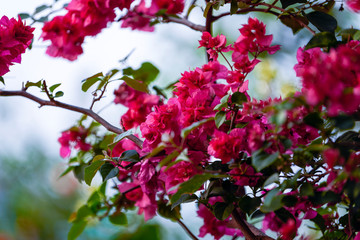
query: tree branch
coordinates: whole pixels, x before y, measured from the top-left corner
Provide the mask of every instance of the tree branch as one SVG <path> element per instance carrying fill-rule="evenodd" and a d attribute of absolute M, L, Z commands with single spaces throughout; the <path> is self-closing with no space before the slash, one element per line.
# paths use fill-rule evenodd
<path fill-rule="evenodd" d="M 198 240 L 198 239 L 188 228 L 179 218 L 177 221 L 181 226 L 193 240 Z"/>
<path fill-rule="evenodd" d="M 245 221 L 239 213 L 236 207 L 234 209 L 232 212 L 232 216 L 236 223 L 237 223 L 237 227 L 240 229 L 244 236 L 246 240 L 272 240 L 274 239 L 268 236 L 252 225 Z"/>
<path fill-rule="evenodd" d="M 112 132 L 117 134 L 121 134 L 124 132 L 122 129 L 118 128 L 111 124 L 101 117 L 96 113 L 90 109 L 87 109 L 80 107 L 68 104 L 54 100 L 44 100 L 33 95 L 29 93 L 24 90 L 16 91 L 10 91 L 0 90 L 0 96 L 19 96 L 27 98 L 40 104 L 40 107 L 45 106 L 50 106 L 57 107 L 65 109 L 84 114 L 92 118 L 103 126 L 108 130 Z M 138 147 L 142 148 L 143 141 L 134 135 L 130 135 L 126 137 L 135 143 Z"/>
<path fill-rule="evenodd" d="M 164 18 L 163 22 L 171 22 L 181 24 L 187 26 L 192 29 L 197 31 L 204 32 L 206 30 L 205 26 L 199 25 L 194 23 L 190 21 L 185 18 L 178 18 L 169 16 L 169 17 Z"/>

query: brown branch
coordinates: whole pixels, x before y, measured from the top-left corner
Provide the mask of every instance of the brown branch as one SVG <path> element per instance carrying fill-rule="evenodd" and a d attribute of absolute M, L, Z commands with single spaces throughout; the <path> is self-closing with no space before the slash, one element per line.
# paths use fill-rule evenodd
<path fill-rule="evenodd" d="M 190 21 L 185 18 L 178 18 L 169 16 L 169 17 L 164 18 L 163 22 L 171 22 L 181 24 L 187 26 L 192 29 L 197 31 L 204 32 L 206 30 L 205 26 L 199 25 L 194 23 Z"/>
<path fill-rule="evenodd" d="M 198 240 L 198 239 L 188 228 L 179 218 L 177 221 L 181 226 L 193 240 Z"/>
<path fill-rule="evenodd" d="M 121 134 L 124 132 L 122 129 L 118 128 L 111 124 L 101 117 L 96 113 L 90 109 L 87 109 L 80 107 L 68 104 L 54 100 L 44 100 L 33 95 L 29 93 L 24 90 L 16 91 L 11 91 L 1 90 L 0 88 L 0 96 L 19 96 L 27 98 L 40 104 L 40 107 L 45 106 L 50 106 L 57 107 L 65 109 L 84 114 L 92 118 L 103 126 L 108 130 L 112 132 L 117 134 Z M 143 141 L 134 135 L 130 135 L 126 137 L 135 143 L 138 147 L 142 148 Z"/>
<path fill-rule="evenodd" d="M 264 233 L 258 229 L 254 226 L 246 222 L 243 218 L 239 213 L 236 207 L 234 209 L 232 212 L 232 216 L 235 221 L 238 228 L 240 229 L 246 240 L 272 240 L 274 239 L 268 236 Z"/>

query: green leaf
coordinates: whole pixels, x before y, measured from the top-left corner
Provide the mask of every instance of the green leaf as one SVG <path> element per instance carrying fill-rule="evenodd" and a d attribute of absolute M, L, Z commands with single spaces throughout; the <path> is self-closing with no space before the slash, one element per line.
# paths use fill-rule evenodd
<path fill-rule="evenodd" d="M 203 15 L 206 19 L 208 13 L 210 9 L 213 5 L 213 3 L 212 2 L 208 2 L 206 6 L 204 11 Z"/>
<path fill-rule="evenodd" d="M 28 88 L 33 86 L 36 87 L 41 88 L 42 86 L 42 80 L 37 81 L 39 82 L 31 82 L 27 81 L 25 85 L 25 88 Z"/>
<path fill-rule="evenodd" d="M 339 128 L 341 130 L 346 130 L 354 128 L 355 124 L 355 121 L 353 117 L 351 116 L 343 115 L 339 115 L 332 118 L 335 122 L 335 127 Z"/>
<path fill-rule="evenodd" d="M 42 16 L 44 17 L 41 17 L 35 21 L 39 22 L 42 22 L 43 23 L 48 21 L 48 16 Z"/>
<path fill-rule="evenodd" d="M 183 203 L 187 203 L 192 202 L 198 199 L 198 197 L 194 194 L 184 194 L 177 200 L 179 201 L 177 201 L 171 205 L 171 209 L 172 209 Z"/>
<path fill-rule="evenodd" d="M 229 216 L 232 212 L 234 208 L 234 206 L 232 202 L 230 203 L 220 202 L 216 202 L 214 206 L 214 207 L 213 211 L 216 218 L 222 221 L 228 218 Z"/>
<path fill-rule="evenodd" d="M 87 185 L 91 185 L 91 182 L 96 173 L 105 162 L 106 161 L 97 160 L 99 161 L 93 161 L 91 165 L 85 168 L 85 173 L 84 178 L 85 182 Z"/>
<path fill-rule="evenodd" d="M 309 21 L 305 17 L 298 15 L 299 16 L 295 16 L 287 14 L 283 14 L 279 17 L 281 22 L 286 26 L 292 29 L 293 34 L 295 34 L 300 30 L 304 28 L 304 26 L 303 25 L 299 23 L 299 21 L 307 25 L 308 25 Z"/>
<path fill-rule="evenodd" d="M 358 31 L 354 34 L 353 39 L 354 40 L 358 40 L 359 42 L 360 38 L 360 31 Z"/>
<path fill-rule="evenodd" d="M 333 33 L 337 27 L 337 20 L 332 16 L 326 13 L 319 11 L 314 11 L 307 14 L 305 15 L 310 22 L 320 31 L 323 32 L 331 32 Z"/>
<path fill-rule="evenodd" d="M 60 178 L 64 176 L 70 172 L 76 167 L 74 166 L 70 166 L 58 177 Z"/>
<path fill-rule="evenodd" d="M 162 167 L 166 165 L 172 161 L 172 160 L 180 155 L 180 152 L 175 150 L 176 151 L 174 151 L 166 156 L 165 158 L 161 160 L 158 166 L 161 168 Z"/>
<path fill-rule="evenodd" d="M 316 214 L 318 215 L 314 218 L 310 219 L 310 221 L 314 222 L 320 229 L 323 233 L 325 232 L 326 228 L 326 226 L 324 218 L 319 214 Z"/>
<path fill-rule="evenodd" d="M 80 182 L 84 180 L 84 170 L 86 166 L 85 164 L 82 164 L 74 167 L 74 171 L 73 171 L 75 176 L 78 180 Z"/>
<path fill-rule="evenodd" d="M 226 112 L 222 111 L 220 111 L 216 113 L 215 116 L 215 124 L 218 129 L 225 121 L 226 119 Z"/>
<path fill-rule="evenodd" d="M 160 216 L 164 217 L 165 218 L 173 221 L 177 221 L 177 220 L 181 219 L 180 208 L 180 206 L 173 207 L 163 202 L 162 202 L 158 204 L 158 208 L 157 210 Z"/>
<path fill-rule="evenodd" d="M 50 87 L 49 88 L 50 92 L 52 92 L 58 87 L 62 84 L 60 83 L 56 84 L 55 84 Z"/>
<path fill-rule="evenodd" d="M 64 92 L 60 91 L 59 91 L 55 93 L 54 98 L 62 97 L 64 94 Z"/>
<path fill-rule="evenodd" d="M 118 135 L 114 138 L 113 143 L 119 142 L 120 141 L 126 137 L 132 134 L 132 131 L 128 130 L 129 131 L 126 131 Z"/>
<path fill-rule="evenodd" d="M 273 174 L 267 178 L 263 185 L 264 188 L 269 185 L 276 182 L 276 183 L 279 182 L 279 174 L 277 173 L 275 173 Z"/>
<path fill-rule="evenodd" d="M 282 199 L 282 203 L 287 207 L 294 207 L 298 201 L 298 197 L 293 195 L 285 195 Z"/>
<path fill-rule="evenodd" d="M 300 195 L 303 196 L 312 196 L 314 195 L 314 191 L 313 187 L 311 183 L 305 182 L 305 183 L 301 185 L 300 190 Z"/>
<path fill-rule="evenodd" d="M 276 188 L 274 189 L 273 189 L 267 193 L 264 200 L 264 204 L 260 207 L 260 210 L 265 213 L 274 211 L 279 209 L 283 206 L 282 199 L 285 195 L 281 194 L 279 196 L 279 190 L 280 189 Z"/>
<path fill-rule="evenodd" d="M 241 198 L 238 204 L 241 210 L 250 215 L 252 213 L 259 207 L 261 203 L 261 199 L 259 198 L 253 198 L 246 195 L 245 196 Z"/>
<path fill-rule="evenodd" d="M 81 235 L 81 234 L 84 230 L 87 224 L 87 222 L 85 221 L 80 221 L 78 222 L 74 222 L 72 225 L 70 230 L 68 234 L 68 240 L 74 240 Z"/>
<path fill-rule="evenodd" d="M 76 222 L 83 221 L 89 216 L 94 214 L 92 212 L 91 210 L 87 205 L 83 205 L 83 206 L 79 208 L 76 214 L 76 217 L 74 221 L 72 222 Z"/>
<path fill-rule="evenodd" d="M 231 0 L 230 14 L 233 15 L 231 14 L 236 14 L 236 13 L 238 9 L 238 1 L 236 0 Z"/>
<path fill-rule="evenodd" d="M 278 158 L 279 154 L 278 152 L 272 154 L 268 154 L 266 153 L 262 150 L 259 150 L 255 152 L 252 157 L 252 164 L 258 172 L 269 166 L 275 162 Z"/>
<path fill-rule="evenodd" d="M 211 178 L 218 177 L 218 176 L 211 174 L 205 174 L 201 175 L 196 175 L 187 181 L 182 183 L 179 187 L 177 192 L 171 197 L 171 203 L 174 203 L 178 201 L 183 194 L 191 194 L 197 191 L 203 185 L 205 181 L 209 180 Z"/>
<path fill-rule="evenodd" d="M 102 72 L 98 72 L 100 73 L 97 73 L 90 77 L 83 80 L 82 89 L 83 92 L 89 91 L 87 90 L 97 82 L 101 80 L 103 76 L 104 76 Z"/>
<path fill-rule="evenodd" d="M 284 9 L 291 5 L 298 3 L 306 3 L 306 0 L 280 0 L 283 10 Z"/>
<path fill-rule="evenodd" d="M 23 20 L 30 18 L 31 15 L 27 13 L 21 13 L 17 15 L 21 16 L 20 17 L 22 21 Z"/>
<path fill-rule="evenodd" d="M 120 160 L 124 161 L 135 162 L 139 162 L 140 160 L 139 154 L 134 150 L 128 150 L 126 151 L 125 151 L 121 154 L 120 159 Z"/>
<path fill-rule="evenodd" d="M 342 41 L 345 41 L 346 42 L 350 40 L 353 40 L 355 34 L 359 32 L 359 30 L 358 29 L 350 28 L 351 29 L 346 29 L 342 30 L 338 33 L 339 34 L 337 35 L 342 37 Z"/>
<path fill-rule="evenodd" d="M 3 77 L 1 75 L 0 78 L 0 82 L 2 82 L 5 86 L 5 82 Z"/>
<path fill-rule="evenodd" d="M 231 98 L 231 102 L 239 105 L 242 105 L 243 103 L 248 101 L 247 97 L 244 93 L 240 92 L 236 92 L 232 94 Z"/>
<path fill-rule="evenodd" d="M 104 182 L 112 178 L 117 176 L 119 172 L 119 169 L 112 164 L 108 162 L 105 163 L 105 164 L 101 166 L 100 171 L 101 177 L 102 175 L 103 182 Z"/>
<path fill-rule="evenodd" d="M 304 120 L 304 123 L 317 129 L 321 129 L 323 127 L 324 121 L 320 116 L 318 112 L 313 112 L 304 117 L 303 122 Z"/>
<path fill-rule="evenodd" d="M 305 50 L 317 47 L 329 47 L 336 46 L 337 42 L 337 40 L 334 35 L 333 33 L 327 32 L 321 32 L 312 37 L 305 47 Z"/>
<path fill-rule="evenodd" d="M 123 70 L 123 74 L 126 75 L 131 75 L 134 79 L 143 83 L 145 83 L 146 86 L 150 84 L 150 83 L 154 81 L 159 73 L 159 69 L 149 62 L 144 62 L 139 69 L 135 70 L 131 68 L 127 68 Z"/>
<path fill-rule="evenodd" d="M 202 121 L 195 122 L 193 123 L 189 126 L 183 129 L 182 128 L 181 135 L 181 136 L 183 139 L 187 137 L 191 132 L 193 130 L 199 127 L 207 122 L 212 121 L 210 120 L 214 120 L 215 119 L 211 117 L 211 118 L 200 120 Z"/>
<path fill-rule="evenodd" d="M 128 223 L 127 217 L 125 213 L 121 212 L 115 212 L 115 213 L 109 216 L 109 220 L 112 224 L 117 225 L 127 225 Z"/>
<path fill-rule="evenodd" d="M 46 9 L 49 8 L 50 8 L 50 6 L 43 4 L 45 5 L 42 5 L 36 8 L 34 14 L 34 15 L 41 12 Z"/>
<path fill-rule="evenodd" d="M 138 91 L 145 92 L 147 93 L 148 91 L 147 85 L 144 83 L 140 81 L 134 79 L 127 76 L 123 76 L 121 79 L 125 81 L 127 85 L 134 89 Z"/>

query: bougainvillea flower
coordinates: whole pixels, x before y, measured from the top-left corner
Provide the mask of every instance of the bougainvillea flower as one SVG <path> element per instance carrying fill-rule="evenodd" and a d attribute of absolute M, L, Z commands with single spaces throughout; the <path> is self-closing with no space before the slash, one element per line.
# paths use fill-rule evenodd
<path fill-rule="evenodd" d="M 14 17 L 10 19 L 6 16 L 3 16 L 0 20 L 0 76 L 2 76 L 8 72 L 9 72 L 9 66 L 15 63 L 21 63 L 21 54 L 25 52 L 26 48 L 28 48 L 32 41 L 34 28 L 25 25 L 19 16 L 17 21 Z"/>

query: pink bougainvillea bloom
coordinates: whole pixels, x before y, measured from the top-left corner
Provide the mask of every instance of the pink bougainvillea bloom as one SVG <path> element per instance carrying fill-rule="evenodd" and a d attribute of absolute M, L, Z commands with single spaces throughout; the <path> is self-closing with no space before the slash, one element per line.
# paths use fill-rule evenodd
<path fill-rule="evenodd" d="M 353 11 L 358 13 L 359 11 L 360 13 L 360 0 L 346 0 L 345 2 L 348 7 Z"/>
<path fill-rule="evenodd" d="M 128 183 L 130 182 L 124 182 L 120 184 L 119 183 L 118 188 L 121 193 L 125 193 L 125 196 L 128 200 L 135 201 L 141 200 L 143 196 L 143 193 L 140 187 L 139 188 L 139 183 L 134 182 Z"/>
<path fill-rule="evenodd" d="M 235 184 L 241 186 L 255 186 L 262 175 L 261 173 L 255 173 L 255 171 L 253 167 L 245 163 L 243 163 L 237 168 L 233 168 L 229 173 L 230 176 L 235 180 Z"/>
<path fill-rule="evenodd" d="M 334 166 L 340 163 L 341 158 L 340 153 L 338 149 L 328 149 L 323 152 L 324 158 L 327 164 L 329 169 L 333 169 Z"/>
<path fill-rule="evenodd" d="M 298 55 L 299 63 L 295 67 L 296 73 L 302 80 L 303 87 L 302 91 L 304 94 L 308 103 L 313 106 L 321 104 L 325 105 L 327 111 L 330 116 L 334 116 L 340 113 L 345 113 L 350 114 L 357 110 L 360 104 L 360 86 L 359 82 L 360 76 L 360 68 L 359 64 L 360 58 L 360 43 L 357 41 L 350 41 L 350 42 L 335 49 L 331 49 L 329 53 L 323 53 L 320 49 L 314 50 L 311 49 L 304 52 L 299 48 Z"/>
<path fill-rule="evenodd" d="M 295 221 L 293 219 L 289 219 L 285 224 L 283 224 L 279 231 L 279 232 L 281 235 L 281 239 L 284 240 L 292 240 L 296 235 L 297 231 L 297 227 Z"/>
<path fill-rule="evenodd" d="M 30 45 L 33 37 L 34 28 L 27 26 L 22 22 L 19 16 L 17 21 L 14 17 L 10 19 L 6 16 L 3 16 L 0 20 L 0 76 L 2 76 L 8 72 L 9 72 L 9 66 L 15 63 L 21 63 L 21 54 L 25 52 L 26 48 Z"/>
<path fill-rule="evenodd" d="M 66 8 L 69 11 L 68 14 L 77 14 L 77 16 L 83 20 L 81 31 L 83 36 L 94 36 L 98 34 L 102 29 L 106 27 L 108 23 L 114 21 L 116 16 L 113 8 L 110 7 L 109 0 L 72 0 Z"/>
<path fill-rule="evenodd" d="M 88 151 L 91 149 L 91 145 L 85 142 L 85 139 L 88 134 L 86 130 L 82 128 L 76 128 L 78 129 L 73 129 L 66 131 L 62 132 L 62 135 L 58 140 L 61 145 L 60 152 L 60 156 L 64 158 L 66 158 L 70 156 L 71 152 L 71 148 L 73 147 L 82 151 Z"/>
<path fill-rule="evenodd" d="M 53 57 L 62 57 L 72 61 L 76 60 L 79 55 L 83 53 L 83 50 L 81 46 L 84 40 L 84 36 L 82 33 L 82 20 L 75 14 L 67 14 L 64 16 L 57 16 L 52 20 L 44 24 L 42 31 L 41 37 L 45 40 L 51 40 L 51 45 L 47 49 L 46 53 Z"/>
<path fill-rule="evenodd" d="M 166 177 L 165 184 L 166 189 L 170 195 L 176 192 L 175 188 L 172 190 L 171 188 L 186 181 L 187 181 L 193 176 L 198 173 L 202 173 L 198 170 L 197 170 L 195 166 L 190 162 L 181 161 L 168 169 L 165 172 Z"/>
<path fill-rule="evenodd" d="M 244 145 L 244 141 L 245 131 L 246 130 L 237 128 L 231 131 L 229 135 L 223 132 L 219 131 L 215 131 L 214 137 L 210 142 L 208 149 L 209 154 L 213 155 L 214 157 L 219 158 L 221 159 L 223 163 L 226 163 L 233 159 L 237 158 L 239 153 L 242 149 Z"/>
<path fill-rule="evenodd" d="M 227 227 L 228 224 L 230 220 L 230 217 L 226 219 L 223 221 L 218 220 L 214 215 L 207 207 L 202 204 L 199 205 L 199 209 L 197 212 L 198 216 L 202 218 L 204 220 L 204 224 L 200 229 L 199 237 L 203 237 L 208 234 L 212 235 L 216 240 L 220 239 L 222 236 L 227 235 L 234 236 L 235 234 L 239 236 L 242 236 L 241 230 Z M 217 202 L 223 202 L 223 200 L 219 197 L 213 197 L 209 199 L 209 204 L 214 204 Z"/>
<path fill-rule="evenodd" d="M 122 83 L 119 87 L 114 93 L 115 94 L 115 98 L 114 102 L 117 104 L 121 104 L 129 108 L 127 112 L 122 116 L 121 121 L 122 124 L 125 129 L 129 129 L 140 126 L 141 123 L 145 122 L 147 116 L 155 105 L 159 104 L 159 96 L 153 95 L 138 91 L 130 87 L 126 83 Z"/>
<path fill-rule="evenodd" d="M 121 27 L 124 28 L 130 28 L 133 30 L 137 30 L 150 32 L 154 31 L 154 27 L 150 25 L 151 19 L 148 17 L 143 17 L 143 15 L 147 15 L 152 16 L 151 9 L 146 7 L 146 4 L 144 0 L 143 0 L 132 10 L 127 12 L 127 14 L 122 18 L 123 20 Z"/>
<path fill-rule="evenodd" d="M 184 7 L 184 0 L 153 0 L 150 9 L 151 7 L 151 12 L 152 14 L 156 14 L 159 10 L 164 9 L 166 9 L 166 14 L 175 14 L 180 13 L 183 11 Z"/>

